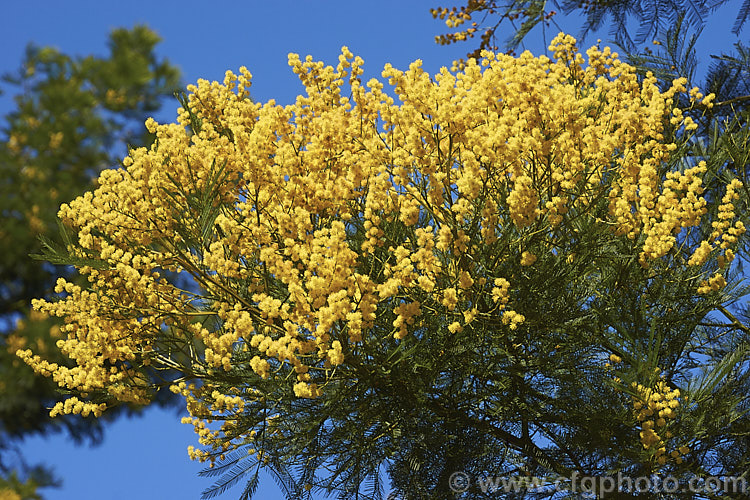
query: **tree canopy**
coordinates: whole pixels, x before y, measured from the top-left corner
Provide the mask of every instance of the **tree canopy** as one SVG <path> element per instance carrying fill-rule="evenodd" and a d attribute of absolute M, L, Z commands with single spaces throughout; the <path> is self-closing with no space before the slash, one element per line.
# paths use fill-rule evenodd
<path fill-rule="evenodd" d="M 596 46 L 581 54 L 571 36 L 559 35 L 550 45 L 553 57 L 486 53 L 458 71 L 428 75 L 417 60 L 406 72 L 385 66 L 384 81 L 361 82 L 363 61 L 344 48 L 335 67 L 291 54 L 288 62 L 307 89 L 293 104 L 255 103 L 247 95 L 252 75 L 244 68 L 220 82 L 198 81 L 183 98 L 176 124 L 146 123 L 155 144 L 132 150 L 121 168 L 101 171 L 97 188 L 62 206 L 59 215 L 68 236 L 66 248 L 47 246 L 47 258 L 73 265 L 86 281 L 57 280 L 55 299 L 34 301 L 36 311 L 65 319 L 57 346 L 73 363 L 64 366 L 32 348 L 20 348 L 17 356 L 72 394 L 52 408 L 52 414 L 102 415 L 115 402 L 147 405 L 159 385 L 151 374 L 160 372 L 175 393 L 183 395 L 201 446 L 190 448 L 191 457 L 211 464 L 204 474 L 219 477 L 207 498 L 245 480 L 244 498 L 253 495 L 260 467 L 272 471 L 289 498 L 311 498 L 315 492 L 334 492 L 342 498 L 381 498 L 381 470 L 404 498 L 454 498 L 449 478 L 458 471 L 475 478 L 488 471 L 546 477 L 671 474 L 683 485 L 696 476 L 740 474 L 748 468 L 748 329 L 728 307 L 745 293 L 738 281 L 735 255 L 743 245 L 745 213 L 737 209 L 746 187 L 722 157 L 696 154 L 697 121 L 712 111 L 714 98 L 676 78 L 668 85 L 622 61 L 609 49 Z M 493 497 L 475 482 L 468 482 L 464 498 Z"/>

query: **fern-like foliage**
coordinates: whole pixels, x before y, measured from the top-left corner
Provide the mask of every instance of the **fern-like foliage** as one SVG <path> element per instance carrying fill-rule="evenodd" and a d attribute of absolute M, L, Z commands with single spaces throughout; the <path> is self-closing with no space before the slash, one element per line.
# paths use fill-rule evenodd
<path fill-rule="evenodd" d="M 741 31 L 747 19 L 750 14 L 750 0 L 744 0 L 740 8 L 732 30 L 733 33 L 738 35 Z"/>
<path fill-rule="evenodd" d="M 698 61 L 696 46 L 702 30 L 694 28 L 684 15 L 679 15 L 669 27 L 655 40 L 658 50 L 654 51 L 650 50 L 643 52 L 638 51 L 636 46 L 627 40 L 620 39 L 620 44 L 627 54 L 628 62 L 639 68 L 642 74 L 650 71 L 661 80 L 665 86 L 671 84 L 672 80 L 682 77 L 688 78 L 688 87 L 695 82 Z"/>
<path fill-rule="evenodd" d="M 716 93 L 716 99 L 722 107 L 726 108 L 725 113 L 733 111 L 737 114 L 743 114 L 750 103 L 750 47 L 738 41 L 734 46 L 735 50 L 733 53 L 712 56 L 713 60 L 707 74 L 705 87 L 707 92 Z"/>
<path fill-rule="evenodd" d="M 468 57 L 479 57 L 481 50 L 499 50 L 501 44 L 505 50 L 513 51 L 521 45 L 524 39 L 538 27 L 544 32 L 549 26 L 556 33 L 562 29 L 555 21 L 555 15 L 562 12 L 581 22 L 580 36 L 584 37 L 607 27 L 612 39 L 632 50 L 661 36 L 680 19 L 697 31 L 704 26 L 708 18 L 719 8 L 727 4 L 729 0 L 715 0 L 708 2 L 693 0 L 527 0 L 486 1 L 468 0 L 460 3 L 454 11 L 459 13 L 458 19 L 469 19 L 474 22 L 471 30 L 448 34 L 437 37 L 440 44 L 474 39 L 479 34 L 479 45 L 468 53 Z M 733 33 L 739 35 L 750 13 L 750 0 L 743 0 L 734 19 Z M 433 16 L 443 19 L 450 11 L 445 8 L 433 9 Z M 504 43 L 500 44 L 497 38 L 504 38 Z M 464 29 L 460 21 L 458 30 Z"/>

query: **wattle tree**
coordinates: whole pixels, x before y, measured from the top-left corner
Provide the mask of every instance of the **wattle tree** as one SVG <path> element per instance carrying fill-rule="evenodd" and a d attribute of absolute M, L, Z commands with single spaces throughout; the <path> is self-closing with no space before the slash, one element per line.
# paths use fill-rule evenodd
<path fill-rule="evenodd" d="M 405 72 L 386 65 L 383 80 L 361 81 L 363 61 L 344 48 L 336 68 L 291 54 L 288 62 L 308 91 L 289 106 L 249 99 L 250 72 L 228 73 L 223 83 L 199 81 L 183 99 L 176 124 L 146 123 L 157 139 L 151 147 L 132 150 L 121 168 L 102 171 L 96 189 L 61 207 L 59 217 L 69 237 L 66 249 L 48 246 L 49 259 L 74 265 L 88 285 L 57 281 L 58 300 L 35 300 L 37 311 L 66 319 L 57 346 L 73 366 L 54 364 L 26 348 L 16 354 L 72 395 L 52 408 L 52 414 L 98 415 L 117 403 L 148 404 L 156 387 L 153 372 L 184 398 L 201 445 L 188 451 L 220 477 L 208 497 L 246 479 L 245 496 L 253 494 L 261 467 L 273 471 L 290 499 L 331 491 L 345 498 L 379 498 L 384 473 L 403 498 L 483 498 L 477 478 L 489 472 L 550 478 L 671 475 L 683 484 L 704 474 L 732 475 L 747 465 L 747 329 L 727 307 L 744 292 L 736 286 L 734 255 L 745 228 L 735 205 L 745 188 L 721 163 L 687 153 L 697 125 L 691 117 L 711 110 L 712 99 L 678 79 L 664 89 L 651 73 L 642 78 L 607 48 L 592 47 L 583 57 L 570 36 L 560 35 L 551 43 L 552 58 L 485 53 L 458 72 L 425 73 L 418 60 Z M 468 475 L 466 485 L 449 482 L 457 471 Z"/>

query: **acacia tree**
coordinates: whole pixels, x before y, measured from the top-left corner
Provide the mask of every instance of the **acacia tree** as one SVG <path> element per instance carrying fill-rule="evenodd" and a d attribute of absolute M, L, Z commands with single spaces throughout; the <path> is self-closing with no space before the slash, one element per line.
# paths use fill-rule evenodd
<path fill-rule="evenodd" d="M 150 370 L 179 374 L 168 383 L 184 398 L 201 446 L 188 448 L 192 458 L 211 463 L 205 474 L 220 476 L 208 497 L 246 479 L 243 498 L 252 496 L 261 467 L 272 471 L 289 498 L 311 498 L 315 492 L 334 492 L 344 498 L 380 498 L 382 466 L 404 498 L 493 497 L 476 480 L 456 485 L 454 474 L 526 474 L 543 477 L 671 474 L 682 483 L 705 474 L 738 475 L 748 467 L 748 330 L 726 307 L 743 294 L 734 271 L 734 255 L 746 228 L 735 206 L 744 187 L 721 162 L 696 160 L 688 154 L 697 123 L 676 105 L 683 97 L 692 112 L 710 111 L 713 99 L 677 80 L 662 90 L 653 74 L 642 79 L 607 48 L 592 47 L 584 59 L 570 36 L 559 35 L 550 47 L 554 58 L 485 54 L 458 73 L 445 70 L 431 78 L 416 61 L 405 73 L 387 65 L 383 73 L 393 91 L 377 80 L 361 83 L 363 61 L 344 48 L 336 68 L 290 54 L 289 63 L 308 91 L 291 105 L 257 104 L 248 99 L 249 71 L 190 87 L 176 124 L 146 123 L 158 140 L 149 148 L 133 149 L 121 168 L 102 171 L 98 188 L 61 207 L 59 215 L 70 236 L 67 252 L 49 247 L 48 258 L 71 263 L 88 279 L 85 286 L 58 279 L 59 300 L 35 300 L 38 311 L 65 318 L 59 349 L 75 363 L 72 367 L 54 363 L 25 348 L 17 356 L 73 394 L 52 409 L 52 414 L 101 415 L 114 401 L 147 405 L 156 389 Z M 708 183 L 722 188 L 704 195 Z"/>
<path fill-rule="evenodd" d="M 130 29 L 116 29 L 110 33 L 107 56 L 72 57 L 50 47 L 29 46 L 18 72 L 4 76 L 4 89 L 13 96 L 15 107 L 3 119 L 0 136 L 0 243 L 4 255 L 0 265 L 0 429 L 2 456 L 0 460 L 0 491 L 4 485 L 29 499 L 31 489 L 18 486 L 27 479 L 38 485 L 50 484 L 51 478 L 43 469 L 18 467 L 24 462 L 16 447 L 21 437 L 63 429 L 76 439 L 99 438 L 102 429 L 96 423 L 69 418 L 51 420 L 47 408 L 56 398 L 56 385 L 48 379 L 36 375 L 13 354 L 20 347 L 33 346 L 61 364 L 67 361 L 56 352 L 55 343 L 60 337 L 59 319 L 30 311 L 30 299 L 51 294 L 56 278 L 61 275 L 72 277 L 70 269 L 37 262 L 28 255 L 41 252 L 40 236 L 57 241 L 56 213 L 61 203 L 72 199 L 90 188 L 100 170 L 115 165 L 127 150 L 127 145 L 149 145 L 152 140 L 142 122 L 159 109 L 165 97 L 171 96 L 178 87 L 179 71 L 154 52 L 160 37 L 142 25 Z"/>

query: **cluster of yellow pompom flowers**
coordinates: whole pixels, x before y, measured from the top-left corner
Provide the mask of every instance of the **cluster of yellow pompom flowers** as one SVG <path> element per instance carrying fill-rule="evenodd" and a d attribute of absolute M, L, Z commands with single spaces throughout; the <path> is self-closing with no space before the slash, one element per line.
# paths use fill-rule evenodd
<path fill-rule="evenodd" d="M 418 331 L 422 342 L 462 339 L 477 324 L 491 323 L 499 335 L 515 336 L 528 319 L 519 310 L 514 288 L 546 261 L 577 266 L 571 242 L 578 239 L 576 226 L 582 219 L 631 246 L 644 268 L 680 251 L 707 212 L 701 181 L 706 165 L 663 172 L 677 145 L 664 139 L 669 123 L 689 129 L 674 111 L 677 95 L 686 91 L 683 79 L 663 91 L 651 73 L 642 79 L 607 48 L 587 50 L 588 65 L 570 36 L 560 34 L 551 44 L 552 58 L 523 53 L 518 58 L 486 52 L 456 74 L 444 69 L 432 77 L 415 61 L 406 72 L 387 65 L 381 75 L 394 88 L 391 95 L 377 79 L 362 83 L 363 61 L 344 48 L 335 68 L 290 53 L 289 64 L 307 90 L 292 105 L 253 102 L 249 97 L 250 71 L 228 72 L 223 83 L 202 80 L 193 85 L 175 124 L 145 123 L 158 140 L 152 148 L 132 150 L 121 168 L 103 171 L 97 188 L 60 208 L 62 222 L 78 234 L 73 253 L 83 261 L 78 270 L 89 279 L 86 287 L 59 280 L 60 301 L 35 300 L 36 309 L 65 319 L 58 348 L 73 361 L 72 367 L 54 366 L 28 350 L 18 354 L 37 371 L 52 376 L 62 387 L 81 394 L 104 394 L 115 400 L 141 404 L 150 400 L 148 369 L 176 370 L 197 383 L 173 387 L 184 396 L 203 444 L 224 452 L 242 443 L 245 428 L 236 422 L 265 397 L 256 387 L 274 381 L 296 398 L 315 398 L 357 355 L 361 346 L 405 342 Z M 689 263 L 698 267 L 721 251 L 725 263 L 731 260 L 731 246 L 741 232 L 731 203 L 740 181 L 731 182 L 716 230 Z M 103 403 L 72 400 L 55 407 L 53 413 L 100 413 Z M 221 414 L 220 431 L 208 431 L 203 423 Z M 645 443 L 657 445 L 644 426 Z M 640 404 L 663 403 L 646 396 Z M 220 375 L 234 374 L 230 385 Z"/>
<path fill-rule="evenodd" d="M 654 458 L 659 465 L 664 465 L 670 456 L 678 464 L 683 463 L 681 456 L 689 453 L 690 449 L 683 445 L 673 450 L 667 454 L 667 448 L 673 435 L 668 429 L 670 420 L 676 418 L 676 411 L 679 406 L 680 389 L 671 389 L 664 380 L 660 378 L 652 388 L 633 382 L 632 387 L 636 394 L 632 399 L 637 420 L 640 422 L 641 430 L 639 434 L 641 443 L 644 449 L 652 451 Z"/>
<path fill-rule="evenodd" d="M 4 489 L 0 489 L 0 500 L 22 500 L 22 498 L 18 493 L 11 489 L 7 488 L 2 488 Z"/>

